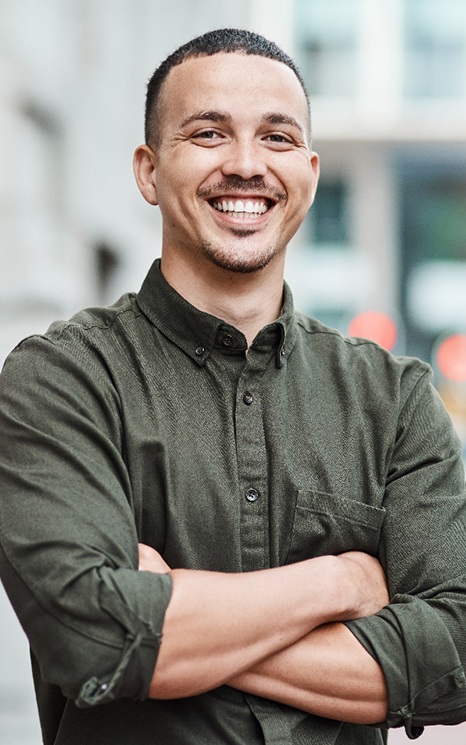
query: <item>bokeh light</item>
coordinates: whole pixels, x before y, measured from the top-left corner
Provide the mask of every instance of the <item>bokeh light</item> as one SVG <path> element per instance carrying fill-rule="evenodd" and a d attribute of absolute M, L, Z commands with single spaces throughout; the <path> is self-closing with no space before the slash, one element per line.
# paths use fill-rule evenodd
<path fill-rule="evenodd" d="M 395 346 L 398 335 L 397 326 L 394 320 L 388 315 L 379 311 L 369 310 L 358 314 L 352 318 L 348 327 L 348 333 L 352 336 L 365 338 L 373 341 L 388 350 L 392 350 Z"/>
<path fill-rule="evenodd" d="M 450 335 L 441 341 L 437 349 L 436 356 L 436 360 L 439 370 L 446 378 L 455 382 L 466 382 L 466 334 L 459 333 Z"/>

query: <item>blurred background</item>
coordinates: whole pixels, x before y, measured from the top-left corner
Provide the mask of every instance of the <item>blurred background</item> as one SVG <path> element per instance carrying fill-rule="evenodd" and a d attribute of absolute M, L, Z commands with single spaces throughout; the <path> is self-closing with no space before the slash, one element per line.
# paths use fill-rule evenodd
<path fill-rule="evenodd" d="M 322 177 L 314 207 L 289 252 L 286 276 L 294 291 L 296 307 L 343 331 L 372 338 L 397 353 L 419 356 L 433 365 L 436 383 L 466 448 L 466 4 L 464 0 L 240 0 L 230 3 L 189 0 L 0 0 L 0 362 L 24 335 L 43 331 L 53 319 L 67 317 L 83 305 L 110 303 L 125 291 L 138 289 L 153 258 L 159 255 L 161 228 L 158 212 L 142 201 L 132 176 L 132 151 L 143 139 L 143 113 L 146 82 L 157 65 L 176 47 L 193 36 L 217 27 L 238 26 L 257 31 L 277 42 L 296 59 L 309 86 L 313 103 L 314 146 L 322 158 Z M 30 679 L 26 640 L 0 587 L 0 745 L 39 745 L 40 738 Z M 424 745 L 465 744 L 466 726 L 432 729 L 422 736 Z M 403 731 L 390 734 L 390 743 L 407 742 Z"/>

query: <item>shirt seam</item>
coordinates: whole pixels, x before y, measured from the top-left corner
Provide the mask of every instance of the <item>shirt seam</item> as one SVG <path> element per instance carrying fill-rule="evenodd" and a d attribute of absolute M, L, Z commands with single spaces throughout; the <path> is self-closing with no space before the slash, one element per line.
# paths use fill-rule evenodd
<path fill-rule="evenodd" d="M 122 316 L 129 313 L 137 317 L 143 315 L 142 311 L 136 312 L 134 307 L 132 306 L 115 312 L 113 317 L 106 322 L 98 323 L 96 320 L 87 324 L 82 321 L 75 321 L 71 319 L 62 322 L 62 327 L 56 334 L 56 340 L 60 340 L 64 333 L 69 330 L 76 330 L 91 331 L 95 329 L 104 330 L 111 330 L 114 325 L 120 318 Z M 44 337 L 53 341 L 53 338 L 46 333 Z"/>

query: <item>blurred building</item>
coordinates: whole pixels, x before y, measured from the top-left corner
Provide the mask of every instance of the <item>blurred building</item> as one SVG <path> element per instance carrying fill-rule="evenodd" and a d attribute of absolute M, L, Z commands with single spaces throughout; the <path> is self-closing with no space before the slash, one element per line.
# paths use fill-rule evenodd
<path fill-rule="evenodd" d="M 295 0 L 295 50 L 313 95 L 315 144 L 322 157 L 323 173 L 315 208 L 311 214 L 304 244 L 312 247 L 312 263 L 335 276 L 334 284 L 319 277 L 309 296 L 311 309 L 332 317 L 340 326 L 343 318 L 368 307 L 389 312 L 399 320 L 403 346 L 427 359 L 439 334 L 465 326 L 466 309 L 466 209 L 466 4 L 460 0 L 378 0 Z"/>
<path fill-rule="evenodd" d="M 364 312 L 371 312 L 368 334 L 383 339 L 385 327 L 373 328 L 377 315 L 383 325 L 395 321 L 397 333 L 394 351 L 419 356 L 433 364 L 438 386 L 466 444 L 466 206 L 466 3 L 460 0 L 294 0 L 294 52 L 307 79 L 312 96 L 315 146 L 322 160 L 322 176 L 315 204 L 287 264 L 299 306 L 344 331 L 352 328 L 352 318 Z M 440 365 L 437 352 L 445 338 L 454 334 L 457 340 L 441 358 L 448 364 Z"/>
<path fill-rule="evenodd" d="M 160 252 L 161 226 L 158 213 L 141 199 L 132 175 L 132 152 L 142 140 L 145 83 L 162 58 L 193 35 L 221 26 L 244 26 L 274 39 L 297 59 L 311 90 L 315 147 L 321 156 L 322 175 L 316 203 L 288 253 L 287 276 L 293 288 L 297 306 L 346 332 L 350 327 L 375 334 L 398 352 L 419 355 L 434 365 L 437 383 L 466 444 L 466 31 L 465 0 L 243 0 L 223 4 L 209 0 L 37 0 L 0 0 L 0 362 L 22 336 L 44 330 L 53 319 L 67 317 L 84 305 L 111 302 L 125 290 L 137 290 L 150 263 Z M 0 703 L 0 730 L 7 731 L 7 745 L 26 745 Z M 13 676 L 0 666 L 0 692 L 8 690 L 11 711 Z"/>

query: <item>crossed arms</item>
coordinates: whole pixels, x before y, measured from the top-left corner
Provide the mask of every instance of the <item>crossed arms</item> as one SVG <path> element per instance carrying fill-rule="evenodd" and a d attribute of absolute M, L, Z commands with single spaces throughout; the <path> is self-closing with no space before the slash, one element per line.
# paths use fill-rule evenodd
<path fill-rule="evenodd" d="M 275 700 L 318 715 L 351 722 L 373 724 L 386 720 L 387 707 L 385 679 L 379 666 L 341 621 L 373 614 L 388 603 L 385 577 L 378 561 L 363 553 L 351 552 L 338 557 L 325 556 L 278 568 L 244 574 L 227 574 L 179 569 L 171 571 L 155 549 L 139 544 L 140 570 L 172 574 L 173 594 L 167 609 L 163 630 L 163 639 L 150 688 L 151 698 L 175 698 L 193 695 L 225 683 L 241 690 Z"/>

